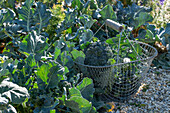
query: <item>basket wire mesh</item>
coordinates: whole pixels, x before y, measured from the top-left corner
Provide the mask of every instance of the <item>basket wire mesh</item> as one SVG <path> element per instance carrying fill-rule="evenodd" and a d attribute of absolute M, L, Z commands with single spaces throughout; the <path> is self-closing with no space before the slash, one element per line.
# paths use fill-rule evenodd
<path fill-rule="evenodd" d="M 123 63 L 117 63 L 113 65 L 101 66 L 94 66 L 82 64 L 75 62 L 75 66 L 77 67 L 78 71 L 83 73 L 83 75 L 88 77 L 92 78 L 94 82 L 95 88 L 99 88 L 104 92 L 100 93 L 98 91 L 98 96 L 100 96 L 102 101 L 108 102 L 112 101 L 119 102 L 124 102 L 131 98 L 137 92 L 139 87 L 140 87 L 141 83 L 144 78 L 146 74 L 149 69 L 150 65 L 151 64 L 153 59 L 157 56 L 157 50 L 153 47 L 145 43 L 140 42 L 136 41 L 129 41 L 132 45 L 133 49 L 137 49 L 134 47 L 137 45 L 139 45 L 142 50 L 142 52 L 141 56 L 139 56 L 137 60 Z M 123 58 L 119 57 L 119 61 L 123 61 Z"/>

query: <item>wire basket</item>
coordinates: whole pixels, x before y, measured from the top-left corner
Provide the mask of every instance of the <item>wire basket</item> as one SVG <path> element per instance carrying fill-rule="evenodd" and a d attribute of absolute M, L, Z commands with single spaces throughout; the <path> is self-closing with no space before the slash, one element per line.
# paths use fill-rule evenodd
<path fill-rule="evenodd" d="M 129 41 L 132 45 L 133 47 L 137 47 L 134 45 L 139 45 L 142 50 L 142 53 L 137 60 L 124 63 L 118 63 L 113 65 L 101 66 L 94 66 L 82 64 L 75 62 L 75 66 L 78 68 L 79 72 L 83 72 L 83 76 L 85 76 L 89 77 L 93 79 L 94 83 L 96 89 L 99 88 L 103 91 L 102 92 L 98 92 L 98 96 L 100 96 L 102 101 L 108 102 L 112 101 L 119 102 L 124 102 L 131 98 L 138 90 L 140 86 L 142 81 L 144 78 L 146 74 L 149 69 L 150 65 L 151 64 L 153 59 L 157 56 L 157 50 L 153 47 L 145 43 L 140 42 L 136 41 Z M 133 48 L 136 49 L 138 48 Z"/>

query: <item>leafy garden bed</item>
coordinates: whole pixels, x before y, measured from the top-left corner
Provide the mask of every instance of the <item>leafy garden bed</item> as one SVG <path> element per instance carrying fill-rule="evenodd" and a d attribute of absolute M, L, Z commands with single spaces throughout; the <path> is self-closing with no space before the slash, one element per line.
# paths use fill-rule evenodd
<path fill-rule="evenodd" d="M 137 40 L 145 42 L 157 48 L 161 54 L 160 55 L 163 59 L 158 56 L 152 65 L 168 69 L 170 68 L 169 58 L 170 26 L 168 22 L 165 28 L 157 28 L 155 25 L 147 23 L 153 21 L 154 17 L 150 15 L 151 8 L 140 6 L 134 3 L 126 7 L 119 1 L 109 1 L 107 2 L 99 0 L 65 0 L 65 3 L 61 0 L 57 2 L 53 1 L 49 2 L 32 0 L 21 1 L 7 0 L 0 4 L 0 112 L 42 112 L 46 113 L 61 112 L 67 112 L 94 113 L 100 111 L 100 109 L 104 109 L 108 110 L 111 106 L 108 104 L 95 97 L 96 90 L 92 79 L 85 77 L 82 73 L 78 73 L 73 62 L 84 62 L 84 59 L 88 64 L 87 57 L 91 51 L 87 49 L 90 44 L 104 41 L 113 44 L 116 49 L 117 45 L 117 41 L 111 39 L 117 39 L 120 37 L 120 33 L 104 26 L 102 26 L 106 19 L 110 19 L 118 22 L 124 25 L 124 28 L 131 27 L 132 31 L 125 30 L 131 40 Z M 100 57 L 106 62 L 110 58 Z M 101 47 L 102 49 L 97 48 L 101 53 L 103 48 L 104 49 L 110 49 Z M 115 59 L 110 59 L 111 63 L 115 63 Z M 113 56 L 109 54 L 108 57 Z"/>

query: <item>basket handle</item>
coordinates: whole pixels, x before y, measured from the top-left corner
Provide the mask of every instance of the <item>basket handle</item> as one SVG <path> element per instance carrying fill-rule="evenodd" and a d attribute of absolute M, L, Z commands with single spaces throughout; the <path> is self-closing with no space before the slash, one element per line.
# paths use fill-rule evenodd
<path fill-rule="evenodd" d="M 124 30 L 124 27 L 120 24 L 119 23 L 109 19 L 106 19 L 105 24 L 109 27 L 117 31 L 122 32 L 120 31 Z"/>

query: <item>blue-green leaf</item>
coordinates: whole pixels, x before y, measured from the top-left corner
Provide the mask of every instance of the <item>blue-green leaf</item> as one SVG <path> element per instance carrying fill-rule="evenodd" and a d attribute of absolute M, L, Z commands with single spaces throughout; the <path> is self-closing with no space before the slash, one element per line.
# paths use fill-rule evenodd
<path fill-rule="evenodd" d="M 45 89 L 58 87 L 58 84 L 60 81 L 65 79 L 64 76 L 65 71 L 66 73 L 65 67 L 64 67 L 58 63 L 56 62 L 57 63 L 53 63 L 49 62 L 48 64 L 44 64 L 40 67 L 38 68 L 37 73 L 36 73 L 39 79 L 38 78 L 37 84 L 38 82 L 38 87 L 42 89 Z"/>
<path fill-rule="evenodd" d="M 56 66 L 52 66 L 54 67 L 50 68 L 50 73 L 48 75 L 48 79 L 49 77 L 47 87 L 49 88 L 53 88 L 58 87 L 58 83 L 62 80 L 64 80 L 64 76 L 65 68 L 59 64 Z"/>
<path fill-rule="evenodd" d="M 63 51 L 61 54 L 61 60 L 63 65 L 66 65 L 68 63 L 69 59 L 68 60 L 69 55 L 68 57 L 68 52 L 67 51 Z"/>
<path fill-rule="evenodd" d="M 142 11 L 143 13 L 146 12 L 148 13 L 152 11 L 152 8 L 151 8 L 140 6 L 135 3 L 134 2 L 131 6 L 125 7 L 124 7 L 122 2 L 121 1 L 117 1 L 117 4 L 115 5 L 113 5 L 114 10 L 118 13 L 116 13 L 117 15 L 117 20 L 119 23 L 123 23 L 128 25 L 129 26 L 133 27 L 137 27 L 139 23 L 137 22 L 134 22 L 134 20 L 136 21 L 135 18 L 140 16 L 139 15 Z M 146 20 L 148 19 L 147 17 Z M 145 21 L 144 19 L 143 21 Z"/>
<path fill-rule="evenodd" d="M 74 8 L 77 6 L 80 11 L 83 7 L 83 5 L 81 1 L 79 0 L 73 0 L 72 3 L 71 7 L 72 6 Z"/>
<path fill-rule="evenodd" d="M 90 29 L 92 26 L 95 21 L 96 23 L 96 20 L 93 20 L 91 16 L 87 15 L 83 14 L 85 15 L 80 16 L 80 20 L 83 24 L 85 28 L 86 29 Z"/>
<path fill-rule="evenodd" d="M 85 78 L 75 87 L 79 90 L 80 90 L 81 93 L 84 98 L 90 101 L 92 100 L 94 91 L 95 90 L 94 87 L 93 80 L 89 78 Z"/>
<path fill-rule="evenodd" d="M 16 14 L 14 13 L 15 12 L 10 9 L 1 9 L 0 12 L 0 25 L 1 27 L 3 23 L 10 22 L 12 19 L 13 21 L 13 17 L 14 18 Z"/>
<path fill-rule="evenodd" d="M 134 22 L 133 20 L 131 24 L 134 26 L 136 27 L 134 28 L 137 28 L 142 25 L 146 23 L 147 22 L 152 22 L 153 18 L 151 15 L 145 12 L 141 12 L 141 14 L 140 12 L 138 17 L 134 17 Z"/>
<path fill-rule="evenodd" d="M 74 59 L 79 58 L 77 57 L 81 57 L 85 58 L 85 54 L 81 51 L 79 51 L 75 49 L 70 53 L 72 54 Z"/>
<path fill-rule="evenodd" d="M 15 104 L 20 104 L 25 101 L 25 100 L 29 95 L 27 89 L 23 87 L 18 86 L 18 85 L 13 83 L 6 80 L 3 80 L 0 84 L 0 92 L 1 96 L 0 94 L 1 97 L 6 97 L 4 98 L 9 99 L 9 101 Z"/>
<path fill-rule="evenodd" d="M 67 100 L 65 101 L 65 105 L 71 109 L 72 109 L 73 112 L 80 113 L 89 113 L 91 111 L 92 107 L 92 103 L 85 99 L 79 96 L 73 96 L 71 97 Z"/>
<path fill-rule="evenodd" d="M 58 47 L 55 47 L 54 58 L 55 61 L 58 57 L 60 55 L 61 51 Z"/>
<path fill-rule="evenodd" d="M 101 16 L 104 20 L 108 19 L 115 20 L 117 19 L 117 17 L 114 11 L 113 10 L 112 6 L 110 5 L 108 5 L 104 7 L 100 12 Z"/>
<path fill-rule="evenodd" d="M 17 113 L 17 110 L 10 104 L 8 104 L 6 108 L 1 112 L 5 113 Z M 1 111 L 1 110 L 0 109 L 0 111 Z"/>
<path fill-rule="evenodd" d="M 32 68 L 37 65 L 35 58 L 33 54 L 29 54 L 31 55 L 26 59 L 26 61 L 29 67 L 30 66 Z"/>
<path fill-rule="evenodd" d="M 0 64 L 0 77 L 3 75 L 8 75 L 9 74 L 9 70 L 7 69 L 8 65 L 9 64 L 13 62 L 13 60 L 11 59 L 4 60 L 3 57 L 0 57 L 0 61 L 1 59 Z"/>
<path fill-rule="evenodd" d="M 146 36 L 144 37 L 148 37 L 146 38 L 153 40 L 154 35 L 151 30 L 147 30 L 146 32 Z"/>
<path fill-rule="evenodd" d="M 41 57 L 44 53 L 47 48 L 48 48 L 47 39 L 44 37 L 40 35 L 36 35 L 38 34 L 34 31 L 30 33 L 25 37 L 20 45 L 20 50 L 21 52 L 25 52 L 29 54 L 35 54 L 35 58 L 36 60 L 41 59 Z"/>
<path fill-rule="evenodd" d="M 86 43 L 88 40 L 89 42 L 91 38 L 92 40 L 93 35 L 93 31 L 89 29 L 88 29 L 84 30 L 84 31 L 79 37 L 80 41 L 78 42 L 81 44 Z"/>
<path fill-rule="evenodd" d="M 21 27 L 22 25 L 23 31 L 27 32 L 31 31 L 32 27 L 31 29 L 33 21 L 33 14 L 32 7 L 34 0 L 26 0 L 24 4 L 18 11 L 19 17 L 22 21 L 22 23 L 20 22 Z"/>
<path fill-rule="evenodd" d="M 71 97 L 75 96 L 79 96 L 82 97 L 81 93 L 77 88 L 73 87 L 74 88 L 70 88 L 69 91 L 69 96 Z"/>
<path fill-rule="evenodd" d="M 49 23 L 49 21 L 51 17 L 51 12 L 48 10 L 47 9 L 46 5 L 41 2 L 38 2 L 37 5 L 34 17 L 34 23 L 36 27 L 37 30 L 38 28 L 38 36 L 40 34 L 43 27 L 47 27 L 47 26 Z"/>
<path fill-rule="evenodd" d="M 48 79 L 48 75 L 50 71 L 50 69 L 52 66 L 47 64 L 43 64 L 43 65 L 39 67 L 37 71 L 37 75 L 41 80 L 47 84 L 48 84 L 47 81 Z"/>
<path fill-rule="evenodd" d="M 0 12 L 0 39 L 3 39 L 7 37 L 8 36 L 8 32 L 10 31 L 6 30 L 6 28 L 4 28 L 3 24 L 8 23 L 6 22 L 11 22 L 15 16 L 17 14 L 13 13 L 15 12 L 10 9 L 1 9 Z M 8 24 L 5 25 L 8 26 Z"/>
<path fill-rule="evenodd" d="M 64 66 L 68 66 L 66 67 L 70 68 L 74 65 L 73 60 L 71 57 L 71 56 L 67 51 L 63 51 L 60 56 L 61 56 L 61 61 L 63 65 Z"/>
<path fill-rule="evenodd" d="M 55 106 L 59 104 L 59 100 L 57 99 L 54 103 L 53 97 L 46 97 L 46 95 L 44 95 L 45 97 L 45 99 L 43 103 L 45 104 L 41 106 L 35 108 L 33 112 L 36 113 L 51 113 L 52 109 L 53 111 L 55 107 L 57 107 Z M 53 112 L 52 111 L 52 113 L 53 113 Z"/>

